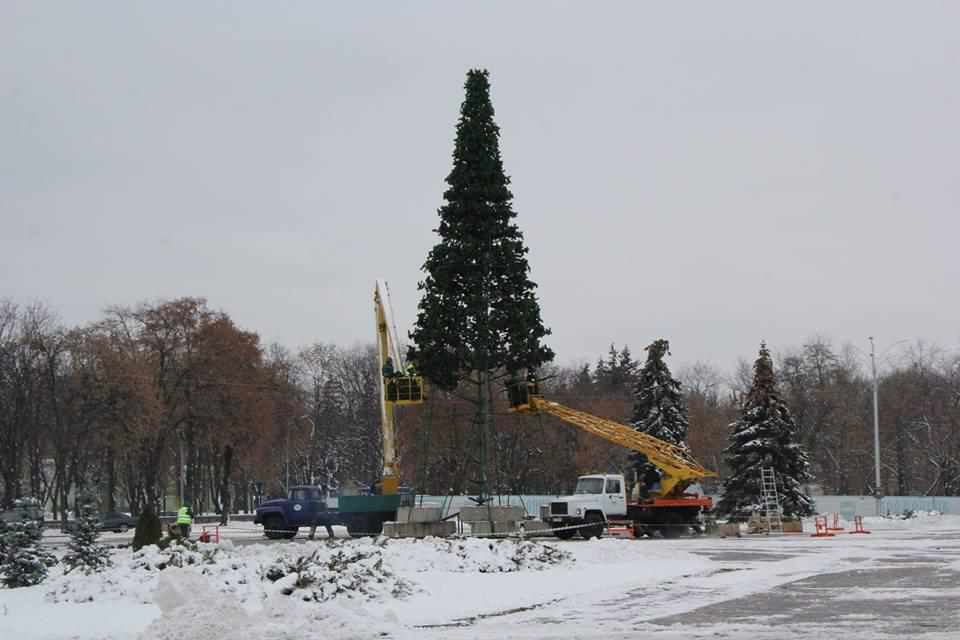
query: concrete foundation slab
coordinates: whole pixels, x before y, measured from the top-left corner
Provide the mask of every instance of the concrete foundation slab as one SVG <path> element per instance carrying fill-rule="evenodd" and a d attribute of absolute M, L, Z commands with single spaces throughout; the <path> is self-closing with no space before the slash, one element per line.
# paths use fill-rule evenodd
<path fill-rule="evenodd" d="M 517 523 L 512 521 L 508 522 L 494 522 L 491 529 L 491 522 L 483 521 L 464 523 L 470 526 L 470 534 L 475 535 L 488 535 L 492 533 L 496 534 L 507 533 L 514 533 L 518 532 Z"/>
<path fill-rule="evenodd" d="M 460 508 L 460 519 L 464 522 L 514 522 L 523 521 L 525 514 L 525 510 L 519 506 L 465 506 Z"/>
<path fill-rule="evenodd" d="M 443 521 L 441 522 L 385 522 L 383 525 L 383 535 L 392 538 L 413 538 L 436 537 L 446 537 L 456 533 L 456 523 L 453 521 Z"/>
<path fill-rule="evenodd" d="M 397 510 L 397 522 L 404 523 L 437 522 L 441 520 L 442 516 L 442 510 L 440 507 L 424 506 L 417 506 L 415 507 L 399 507 Z"/>

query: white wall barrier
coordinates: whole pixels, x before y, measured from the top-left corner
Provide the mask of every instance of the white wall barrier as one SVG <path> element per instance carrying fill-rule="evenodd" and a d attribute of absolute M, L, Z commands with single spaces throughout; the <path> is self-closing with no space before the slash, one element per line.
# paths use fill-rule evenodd
<path fill-rule="evenodd" d="M 960 514 L 960 497 L 926 496 L 887 496 L 880 500 L 880 515 L 891 515 L 900 514 L 910 511 L 935 511 L 946 514 Z M 843 495 L 832 495 L 828 496 L 813 496 L 817 513 L 839 513 L 845 520 L 852 520 L 854 515 L 871 516 L 877 515 L 877 500 L 871 496 Z M 558 497 L 554 495 L 543 495 L 509 496 L 491 496 L 491 506 L 523 506 L 528 516 L 538 517 L 540 505 L 549 503 Z M 468 496 L 423 496 L 417 495 L 416 504 L 443 506 L 443 517 L 459 512 L 461 506 L 475 506 Z M 718 497 L 712 496 L 716 502 Z"/>

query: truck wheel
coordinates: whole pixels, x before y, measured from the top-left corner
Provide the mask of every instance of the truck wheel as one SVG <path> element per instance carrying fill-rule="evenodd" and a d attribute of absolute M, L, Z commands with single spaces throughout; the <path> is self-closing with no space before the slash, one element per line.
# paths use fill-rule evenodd
<path fill-rule="evenodd" d="M 287 536 L 286 528 L 282 516 L 276 514 L 268 516 L 264 520 L 264 534 L 269 539 L 281 539 Z"/>
<path fill-rule="evenodd" d="M 572 538 L 576 534 L 577 530 L 575 529 L 565 529 L 561 530 L 554 531 L 554 535 L 558 538 L 562 540 L 568 540 Z"/>
<path fill-rule="evenodd" d="M 669 513 L 664 516 L 662 524 L 659 530 L 663 538 L 677 538 L 688 533 L 689 527 L 678 513 Z"/>
<path fill-rule="evenodd" d="M 598 539 L 602 537 L 605 524 L 602 514 L 596 513 L 588 513 L 585 518 L 585 524 L 593 526 L 585 526 L 580 528 L 580 535 L 585 539 L 596 538 Z"/>

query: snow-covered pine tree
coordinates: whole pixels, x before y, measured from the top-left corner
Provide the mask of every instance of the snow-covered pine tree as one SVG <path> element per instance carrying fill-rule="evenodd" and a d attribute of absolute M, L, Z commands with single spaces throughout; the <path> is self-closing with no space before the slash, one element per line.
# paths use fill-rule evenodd
<path fill-rule="evenodd" d="M 663 359 L 669 352 L 669 342 L 664 339 L 658 339 L 646 347 L 647 359 L 639 373 L 637 382 L 634 388 L 634 405 L 630 423 L 636 430 L 687 449 L 686 438 L 688 426 L 688 416 L 684 398 L 681 392 L 681 383 L 674 379 Z M 630 460 L 634 467 L 637 480 L 646 491 L 650 486 L 650 474 L 655 469 L 643 454 L 635 453 L 630 456 Z"/>
<path fill-rule="evenodd" d="M 71 532 L 71 540 L 68 545 L 69 552 L 62 558 L 68 572 L 79 569 L 85 574 L 92 574 L 100 571 L 111 565 L 109 550 L 98 543 L 99 533 L 96 517 L 94 500 L 87 495 L 79 507 L 80 513 L 78 514 L 77 525 Z"/>
<path fill-rule="evenodd" d="M 681 383 L 672 377 L 671 373 L 663 359 L 669 352 L 669 342 L 664 339 L 658 339 L 646 347 L 647 359 L 639 374 L 639 378 L 634 391 L 635 400 L 630 423 L 636 430 L 687 449 L 686 439 L 689 422 L 685 400 L 681 390 Z"/>
<path fill-rule="evenodd" d="M 47 577 L 48 568 L 57 562 L 54 557 L 39 546 L 42 535 L 42 523 L 27 516 L 25 510 L 25 515 L 20 521 L 6 522 L 0 532 L 2 555 L 0 559 L 0 583 L 9 588 L 14 588 L 39 584 Z M 15 509 L 26 508 L 30 503 L 28 498 L 15 501 Z"/>
<path fill-rule="evenodd" d="M 723 497 L 718 506 L 718 512 L 725 515 L 733 515 L 761 506 L 761 467 L 772 467 L 776 474 L 780 503 L 784 516 L 806 516 L 813 513 L 812 500 L 802 492 L 801 483 L 811 480 L 807 455 L 797 440 L 797 429 L 788 407 L 778 393 L 772 361 L 766 345 L 762 343 L 754 368 L 753 382 L 742 409 L 741 417 L 731 425 L 728 447 L 724 451 L 724 459 L 732 472 L 724 483 Z"/>

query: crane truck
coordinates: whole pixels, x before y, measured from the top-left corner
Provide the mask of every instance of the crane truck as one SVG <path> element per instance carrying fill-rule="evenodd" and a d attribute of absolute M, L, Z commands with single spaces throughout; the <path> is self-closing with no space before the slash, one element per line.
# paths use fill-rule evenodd
<path fill-rule="evenodd" d="M 265 535 L 270 538 L 293 538 L 300 527 L 318 525 L 344 525 L 352 535 L 380 534 L 384 522 L 395 520 L 402 499 L 410 494 L 400 492 L 400 464 L 397 450 L 394 414 L 396 406 L 419 404 L 424 402 L 424 379 L 410 370 L 402 356 L 386 281 L 377 280 L 374 291 L 374 312 L 376 325 L 378 364 L 380 368 L 379 385 L 383 455 L 383 470 L 381 480 L 368 495 L 340 495 L 336 509 L 328 509 L 325 498 L 317 487 L 299 486 L 289 487 L 287 498 L 266 501 L 257 508 L 254 522 L 264 525 Z"/>
<path fill-rule="evenodd" d="M 627 497 L 625 477 L 621 474 L 595 474 L 580 477 L 573 495 L 559 498 L 541 507 L 541 519 L 553 527 L 558 538 L 567 539 L 579 533 L 583 538 L 600 537 L 610 522 L 624 521 L 633 529 L 634 535 L 658 533 L 664 537 L 676 537 L 691 529 L 699 530 L 701 526 L 701 513 L 712 508 L 712 498 L 686 493 L 691 485 L 706 477 L 716 476 L 693 459 L 685 449 L 638 431 L 626 425 L 581 411 L 544 399 L 536 382 L 511 380 L 507 389 L 511 412 L 523 414 L 548 414 L 591 434 L 641 454 L 660 471 L 659 486 L 647 492 L 646 496 Z"/>

